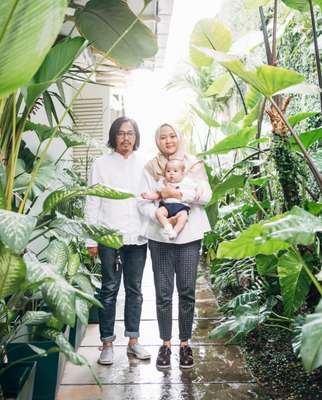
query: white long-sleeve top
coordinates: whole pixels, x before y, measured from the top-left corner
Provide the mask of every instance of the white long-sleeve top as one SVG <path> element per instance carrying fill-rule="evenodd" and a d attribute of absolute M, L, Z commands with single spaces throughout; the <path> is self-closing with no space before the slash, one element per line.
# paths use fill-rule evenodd
<path fill-rule="evenodd" d="M 108 199 L 92 196 L 86 196 L 85 217 L 87 222 L 94 225 L 99 224 L 110 228 L 119 230 L 122 234 L 124 244 L 140 245 L 146 243 L 146 239 L 140 236 L 140 232 L 142 224 L 142 217 L 139 212 L 136 198 L 117 200 Z M 99 183 L 110 187 L 131 193 L 138 197 L 139 191 L 139 186 L 142 179 L 144 164 L 144 159 L 134 151 L 127 159 L 115 151 L 110 154 L 105 154 L 97 159 L 93 163 L 89 180 L 89 184 L 92 185 Z M 96 242 L 88 239 L 87 246 L 97 246 Z"/>
<path fill-rule="evenodd" d="M 158 206 L 158 201 L 139 200 L 139 209 L 142 214 L 146 218 L 146 222 L 143 226 L 142 233 L 146 238 L 151 239 L 155 241 L 180 244 L 188 243 L 193 241 L 202 239 L 205 233 L 211 229 L 205 210 L 202 206 L 209 202 L 212 196 L 212 192 L 209 183 L 206 181 L 200 181 L 198 184 L 198 192 L 200 192 L 200 198 L 196 200 L 195 195 L 195 191 L 187 190 L 189 191 L 181 190 L 182 196 L 181 202 L 187 203 L 191 208 L 187 222 L 175 240 L 166 240 L 161 234 L 162 227 L 156 218 L 155 213 Z M 141 192 L 152 192 L 157 191 L 158 184 L 146 169 L 144 170 L 141 185 Z"/>

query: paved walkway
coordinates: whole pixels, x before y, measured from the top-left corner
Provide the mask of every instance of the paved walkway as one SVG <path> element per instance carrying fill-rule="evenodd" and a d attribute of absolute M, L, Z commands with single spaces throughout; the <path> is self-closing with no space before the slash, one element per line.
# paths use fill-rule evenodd
<path fill-rule="evenodd" d="M 110 366 L 102 366 L 97 364 L 99 341 L 98 325 L 90 324 L 78 352 L 87 358 L 102 383 L 102 390 L 96 385 L 88 367 L 80 367 L 67 363 L 61 386 L 59 391 L 58 400 L 68 399 L 77 400 L 181 400 L 233 400 L 263 399 L 253 378 L 245 367 L 244 361 L 238 346 L 223 346 L 223 341 L 213 341 L 208 338 L 208 333 L 218 322 L 217 304 L 213 293 L 206 280 L 202 276 L 197 281 L 197 298 L 192 343 L 195 362 L 195 369 L 183 371 L 179 369 L 178 312 L 177 293 L 174 294 L 172 365 L 171 369 L 167 371 L 160 371 L 156 369 L 155 362 L 160 342 L 156 317 L 153 281 L 151 264 L 148 260 L 145 270 L 143 284 L 143 294 L 144 298 L 140 331 L 141 331 L 140 341 L 152 355 L 151 361 L 141 361 L 126 355 L 127 339 L 123 336 L 124 328 L 123 321 L 124 291 L 119 293 L 117 312 L 116 331 L 117 337 L 114 348 L 114 364 Z"/>

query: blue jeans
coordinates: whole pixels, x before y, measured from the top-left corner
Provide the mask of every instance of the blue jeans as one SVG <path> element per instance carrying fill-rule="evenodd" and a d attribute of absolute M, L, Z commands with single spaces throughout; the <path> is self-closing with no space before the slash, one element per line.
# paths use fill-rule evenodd
<path fill-rule="evenodd" d="M 100 332 L 101 341 L 113 341 L 115 338 L 114 330 L 116 310 L 116 302 L 121 280 L 122 272 L 125 291 L 125 307 L 124 311 L 125 331 L 125 336 L 130 337 L 139 337 L 139 328 L 143 298 L 141 290 L 141 285 L 147 250 L 147 245 L 125 245 L 118 250 L 122 263 L 117 269 L 115 264 L 117 251 L 114 249 L 99 245 L 99 255 L 101 260 L 102 278 L 102 286 L 100 292 L 100 300 L 105 308 L 99 310 Z"/>

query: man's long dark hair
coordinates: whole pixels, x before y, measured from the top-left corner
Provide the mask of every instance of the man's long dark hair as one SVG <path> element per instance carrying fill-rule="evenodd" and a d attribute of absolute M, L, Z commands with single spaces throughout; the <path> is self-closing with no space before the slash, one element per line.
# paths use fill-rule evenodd
<path fill-rule="evenodd" d="M 109 131 L 109 137 L 107 145 L 114 150 L 116 150 L 116 136 L 118 131 L 119 131 L 122 124 L 127 122 L 131 124 L 132 125 L 135 132 L 136 139 L 135 142 L 133 150 L 137 150 L 139 148 L 140 142 L 140 134 L 139 129 L 137 124 L 133 119 L 126 117 L 118 117 L 112 124 Z"/>

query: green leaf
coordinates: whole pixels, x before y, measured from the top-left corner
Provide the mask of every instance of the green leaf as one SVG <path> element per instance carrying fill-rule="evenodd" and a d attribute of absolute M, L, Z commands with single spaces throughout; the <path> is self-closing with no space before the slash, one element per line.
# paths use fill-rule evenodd
<path fill-rule="evenodd" d="M 271 176 L 262 176 L 264 177 L 256 178 L 252 178 L 248 179 L 249 184 L 257 186 L 262 186 L 266 184 L 267 182 L 271 180 Z"/>
<path fill-rule="evenodd" d="M 50 227 L 63 234 L 64 233 L 73 237 L 77 237 L 85 240 L 87 239 L 91 239 L 105 246 L 118 249 L 123 245 L 122 235 L 118 231 L 110 229 L 104 226 L 100 225 L 95 225 L 87 224 L 84 220 L 78 219 L 71 220 L 61 215 L 51 223 Z"/>
<path fill-rule="evenodd" d="M 272 255 L 268 255 L 258 254 L 256 257 L 256 267 L 258 272 L 260 276 L 270 275 L 271 276 L 275 276 L 277 272 L 277 265 L 278 259 L 276 256 Z"/>
<path fill-rule="evenodd" d="M 301 12 L 305 12 L 309 10 L 309 4 L 307 0 L 282 0 L 285 5 L 289 7 L 297 10 Z"/>
<path fill-rule="evenodd" d="M 222 338 L 226 337 L 229 333 L 233 333 L 234 337 L 229 341 L 230 343 L 246 335 L 260 324 L 264 322 L 268 317 L 270 313 L 266 305 L 261 307 L 257 304 L 246 304 L 236 308 L 233 315 L 227 318 L 227 320 L 213 330 L 209 335 L 210 338 L 215 339 Z"/>
<path fill-rule="evenodd" d="M 44 253 L 44 256 L 49 264 L 52 264 L 55 268 L 55 272 L 56 272 L 61 275 L 63 272 L 69 260 L 69 255 L 68 246 L 62 241 L 56 239 L 52 241 L 51 241 L 49 245 Z"/>
<path fill-rule="evenodd" d="M 309 213 L 314 215 L 316 216 L 321 214 L 322 210 L 322 203 L 321 203 L 306 201 L 305 204 L 305 208 Z"/>
<path fill-rule="evenodd" d="M 0 57 L 1 61 L 0 74 L 0 97 L 5 96 L 15 91 L 31 79 L 38 69 L 55 40 L 58 33 L 61 27 L 67 6 L 67 0 L 27 0 L 22 1 L 0 1 Z"/>
<path fill-rule="evenodd" d="M 9 211 L 0 209 L 0 241 L 9 247 L 14 253 L 19 254 L 23 251 L 28 243 L 31 236 L 32 232 L 35 227 L 37 222 L 36 218 L 29 215 L 24 215 Z"/>
<path fill-rule="evenodd" d="M 191 106 L 192 110 L 197 114 L 199 118 L 203 120 L 208 127 L 219 127 L 220 125 L 219 123 L 210 116 L 204 113 L 195 107 L 193 106 Z"/>
<path fill-rule="evenodd" d="M 68 258 L 67 275 L 70 277 L 74 276 L 77 272 L 81 264 L 81 262 L 80 257 L 78 253 L 70 253 Z"/>
<path fill-rule="evenodd" d="M 299 136 L 301 141 L 305 147 L 306 148 L 307 148 L 322 138 L 322 128 L 318 128 L 313 130 L 301 133 Z M 290 140 L 289 141 L 293 150 L 299 150 L 299 147 L 293 137 L 292 137 L 288 139 Z"/>
<path fill-rule="evenodd" d="M 89 278 L 83 274 L 79 273 L 77 274 L 75 274 L 72 279 L 72 284 L 76 284 L 79 288 L 79 289 L 88 294 L 94 297 L 95 291 L 93 287 Z"/>
<path fill-rule="evenodd" d="M 220 61 L 221 64 L 227 69 L 238 76 L 243 80 L 265 96 L 270 97 L 277 92 L 281 90 L 300 83 L 306 79 L 303 76 L 293 71 L 288 70 L 284 68 L 276 67 L 267 65 L 263 65 L 252 70 L 247 70 L 241 61 L 236 59 L 229 61 Z"/>
<path fill-rule="evenodd" d="M 51 193 L 45 200 L 43 206 L 43 212 L 47 212 L 55 208 L 59 204 L 63 202 L 68 201 L 73 198 L 77 197 L 90 196 L 94 196 L 116 200 L 131 198 L 135 196 L 133 194 L 119 191 L 101 184 L 97 184 L 89 187 L 84 187 L 73 190 L 58 190 Z"/>
<path fill-rule="evenodd" d="M 89 313 L 89 309 L 88 302 L 85 300 L 78 297 L 76 297 L 76 313 L 78 317 L 83 325 L 87 325 L 88 323 Z"/>
<path fill-rule="evenodd" d="M 303 303 L 309 291 L 311 285 L 311 281 L 304 269 L 304 261 L 294 249 L 291 249 L 279 258 L 278 263 L 278 271 L 279 279 L 285 312 L 287 315 L 292 316 L 299 308 Z"/>
<path fill-rule="evenodd" d="M 26 268 L 24 263 L 21 257 L 14 254 L 8 249 L 2 246 L 0 248 L 0 298 L 1 300 L 10 295 L 14 293 L 19 291 L 20 285 L 24 282 L 26 272 Z"/>
<path fill-rule="evenodd" d="M 74 326 L 75 322 L 75 308 L 76 290 L 61 276 L 55 272 L 55 268 L 49 264 L 39 262 L 37 258 L 30 253 L 24 254 L 24 260 L 27 267 L 27 279 L 31 284 L 42 282 L 40 288 L 44 299 L 49 308 L 57 319 L 69 325 Z"/>
<path fill-rule="evenodd" d="M 44 324 L 52 317 L 52 313 L 50 313 L 42 311 L 26 311 L 22 319 L 22 324 L 29 325 L 40 325 Z"/>
<path fill-rule="evenodd" d="M 264 236 L 264 232 L 263 225 L 258 224 L 254 224 L 244 231 L 234 240 L 221 242 L 218 248 L 217 253 L 217 258 L 243 259 L 243 258 L 255 256 L 259 254 L 269 255 L 274 254 L 281 250 L 286 249 L 291 245 L 279 239 L 270 239 Z"/>
<path fill-rule="evenodd" d="M 51 340 L 55 341 L 60 351 L 65 354 L 65 355 L 67 359 L 68 360 L 75 365 L 83 365 L 88 364 L 87 360 L 81 355 L 77 354 L 73 348 L 64 335 L 60 332 L 53 329 L 45 329 L 42 333 L 43 336 Z"/>
<path fill-rule="evenodd" d="M 192 64 L 197 67 L 206 66 L 212 64 L 213 58 L 205 54 L 195 47 L 207 48 L 223 52 L 228 52 L 232 43 L 232 35 L 229 29 L 220 21 L 216 18 L 211 19 L 203 19 L 197 22 L 192 32 L 190 39 L 190 56 Z"/>
<path fill-rule="evenodd" d="M 234 85 L 234 81 L 228 73 L 226 73 L 216 80 L 208 87 L 206 93 L 205 91 L 205 96 L 213 96 L 215 95 L 220 97 L 224 97 Z"/>
<path fill-rule="evenodd" d="M 83 50 L 88 43 L 82 37 L 76 37 L 74 38 L 68 38 L 54 46 L 47 55 L 39 69 L 33 78 L 24 89 L 23 93 L 24 93 L 26 103 L 28 107 L 52 84 L 56 81 L 69 69 L 73 62 Z"/>
<path fill-rule="evenodd" d="M 4 166 L 1 162 L 0 165 L 0 209 L 4 209 L 5 207 L 5 196 L 6 178 L 6 171 Z"/>
<path fill-rule="evenodd" d="M 302 343 L 300 352 L 303 364 L 307 372 L 309 372 L 322 365 L 322 301 L 320 301 L 314 313 L 306 316 L 305 322 L 302 327 Z"/>
<path fill-rule="evenodd" d="M 233 150 L 234 150 L 246 147 L 249 142 L 253 139 L 256 133 L 256 128 L 247 128 L 242 129 L 236 133 L 229 135 L 213 146 L 214 147 L 206 152 L 202 153 L 203 155 L 224 154 Z"/>
<path fill-rule="evenodd" d="M 292 127 L 296 126 L 298 124 L 302 121 L 308 118 L 316 116 L 320 114 L 319 112 L 301 112 L 289 117 L 288 120 L 288 121 Z"/>
<path fill-rule="evenodd" d="M 106 58 L 110 59 L 119 65 L 125 68 L 134 68 L 139 66 L 143 62 L 144 58 L 149 58 L 154 56 L 158 49 L 156 39 L 152 33 L 136 16 L 130 9 L 125 1 L 113 0 L 91 0 L 86 3 L 85 7 L 76 11 L 76 24 L 78 29 L 81 33 L 91 44 L 96 49 L 103 53 Z M 126 36 L 119 40 L 124 32 Z M 131 25 L 135 22 L 134 26 Z"/>
<path fill-rule="evenodd" d="M 220 199 L 225 196 L 227 192 L 231 190 L 236 189 L 243 187 L 246 181 L 246 180 L 245 176 L 241 175 L 242 176 L 236 175 L 230 175 L 225 181 L 221 182 L 213 187 L 213 194 L 211 199 L 207 206 L 208 207 L 212 205 L 218 201 Z"/>

